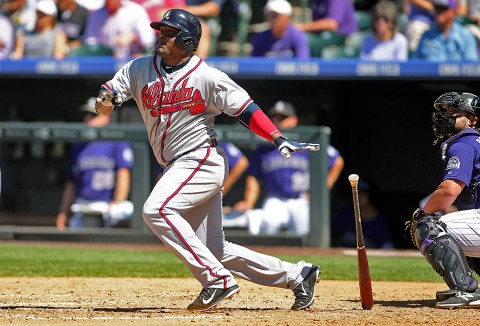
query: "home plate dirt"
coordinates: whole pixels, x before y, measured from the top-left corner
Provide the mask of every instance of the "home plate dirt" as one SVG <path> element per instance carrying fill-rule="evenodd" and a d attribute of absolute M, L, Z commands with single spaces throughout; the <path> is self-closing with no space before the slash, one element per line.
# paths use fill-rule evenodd
<path fill-rule="evenodd" d="M 374 304 L 372 310 L 362 310 L 359 298 L 358 281 L 319 281 L 313 307 L 306 311 L 290 311 L 293 300 L 293 293 L 288 289 L 269 288 L 238 280 L 242 291 L 230 300 L 223 301 L 216 309 L 209 312 L 193 312 L 185 310 L 189 303 L 193 301 L 200 291 L 199 283 L 192 278 L 176 279 L 116 278 L 13 278 L 5 277 L 0 279 L 0 325 L 56 325 L 177 325 L 181 324 L 198 325 L 352 325 L 417 325 L 434 323 L 439 325 L 462 324 L 477 325 L 480 317 L 477 309 L 440 310 L 435 308 L 435 292 L 446 288 L 443 283 L 417 283 L 373 282 Z"/>

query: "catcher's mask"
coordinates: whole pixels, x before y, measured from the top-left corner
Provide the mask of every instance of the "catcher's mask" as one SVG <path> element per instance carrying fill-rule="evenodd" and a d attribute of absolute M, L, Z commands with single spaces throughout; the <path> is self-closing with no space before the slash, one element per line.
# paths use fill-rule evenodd
<path fill-rule="evenodd" d="M 434 145 L 436 144 L 445 137 L 449 137 L 455 133 L 454 126 L 458 117 L 464 116 L 465 113 L 474 115 L 478 117 L 478 113 L 480 113 L 480 98 L 472 93 L 449 92 L 444 94 L 443 94 L 436 99 L 433 105 L 436 111 L 433 112 L 432 117 L 432 126 L 435 138 Z"/>

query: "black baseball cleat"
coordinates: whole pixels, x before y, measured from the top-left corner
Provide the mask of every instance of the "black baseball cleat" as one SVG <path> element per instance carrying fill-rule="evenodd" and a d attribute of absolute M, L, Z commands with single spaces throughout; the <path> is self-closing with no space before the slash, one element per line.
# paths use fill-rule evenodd
<path fill-rule="evenodd" d="M 293 290 L 295 297 L 295 301 L 291 308 L 293 310 L 301 310 L 309 308 L 314 302 L 315 288 L 316 285 L 319 281 L 319 275 L 321 271 L 320 267 L 316 265 L 313 265 L 308 273 L 305 277 L 303 281 Z"/>
<path fill-rule="evenodd" d="M 455 296 L 460 290 L 450 289 L 449 290 L 445 290 L 436 292 L 436 301 L 439 302 L 444 301 L 450 298 Z"/>
<path fill-rule="evenodd" d="M 194 302 L 190 304 L 187 308 L 189 310 L 197 310 L 201 311 L 208 310 L 215 307 L 218 304 L 224 299 L 231 297 L 238 292 L 240 289 L 238 285 L 234 285 L 226 289 L 214 288 L 203 288 L 202 290 Z"/>
<path fill-rule="evenodd" d="M 436 308 L 451 309 L 460 308 L 476 308 L 476 309 L 480 308 L 480 291 L 478 288 L 475 292 L 459 291 L 453 296 L 443 301 L 437 302 Z"/>

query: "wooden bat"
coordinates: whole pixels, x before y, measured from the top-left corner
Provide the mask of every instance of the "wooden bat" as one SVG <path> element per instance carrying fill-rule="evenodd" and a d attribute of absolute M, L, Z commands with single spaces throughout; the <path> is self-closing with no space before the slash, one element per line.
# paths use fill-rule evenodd
<path fill-rule="evenodd" d="M 361 219 L 358 195 L 358 186 L 359 176 L 356 174 L 351 174 L 348 178 L 352 188 L 353 199 L 353 203 L 355 215 L 356 235 L 358 264 L 359 282 L 360 293 L 362 308 L 370 310 L 373 306 L 373 296 L 367 256 L 361 223 Z"/>

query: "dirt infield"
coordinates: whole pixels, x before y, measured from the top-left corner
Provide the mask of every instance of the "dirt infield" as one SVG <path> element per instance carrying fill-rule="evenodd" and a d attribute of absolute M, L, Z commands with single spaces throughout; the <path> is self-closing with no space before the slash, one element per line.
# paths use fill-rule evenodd
<path fill-rule="evenodd" d="M 465 324 L 477 325 L 479 318 L 478 310 L 442 310 L 434 308 L 433 294 L 444 287 L 442 283 L 400 283 L 372 282 L 375 304 L 372 310 L 362 310 L 359 302 L 358 283 L 347 281 L 321 281 L 317 286 L 317 292 L 314 305 L 309 311 L 294 312 L 289 310 L 293 300 L 293 294 L 290 290 L 263 287 L 240 280 L 241 292 L 230 300 L 223 301 L 213 312 L 190 312 L 185 309 L 200 291 L 199 284 L 193 279 L 147 279 L 85 278 L 1 278 L 0 283 L 0 325 L 19 325 L 31 324 L 38 325 L 132 325 L 177 325 L 181 324 L 210 325 L 311 325 L 315 324 L 342 325 L 388 325 L 392 324 L 413 325 L 434 323 L 442 325 L 455 324 L 460 320 Z"/>
<path fill-rule="evenodd" d="M 441 325 L 456 324 L 460 321 L 464 324 L 478 325 L 479 311 L 475 309 L 441 310 L 435 308 L 434 293 L 445 288 L 444 283 L 411 283 L 373 282 L 374 306 L 371 310 L 362 310 L 359 298 L 358 281 L 319 281 L 315 298 L 315 303 L 310 310 L 297 312 L 289 310 L 294 300 L 291 290 L 264 287 L 239 279 L 241 293 L 221 303 L 218 308 L 210 312 L 190 312 L 185 309 L 196 297 L 201 289 L 198 282 L 192 278 L 180 279 L 113 278 L 19 278 L 5 277 L 0 279 L 0 325 L 127 325 L 177 325 L 181 324 L 208 325 L 370 325 L 414 325 L 435 323 Z M 279 250 L 284 254 L 299 253 L 300 248 L 260 248 L 260 252 L 273 253 Z M 326 254 L 325 250 L 302 248 L 302 254 Z M 135 246 L 144 249 L 163 250 L 157 246 L 146 246 Z M 130 245 L 104 245 L 105 247 L 133 247 Z M 93 244 L 72 244 L 76 246 L 99 247 Z M 337 250 L 331 250 L 327 254 L 343 254 Z M 409 255 L 413 252 L 398 253 L 402 255 Z"/>

